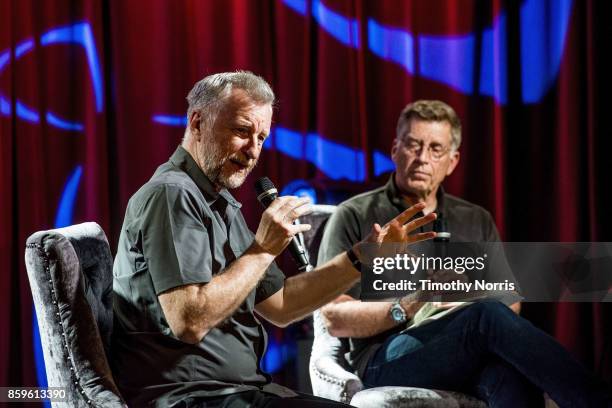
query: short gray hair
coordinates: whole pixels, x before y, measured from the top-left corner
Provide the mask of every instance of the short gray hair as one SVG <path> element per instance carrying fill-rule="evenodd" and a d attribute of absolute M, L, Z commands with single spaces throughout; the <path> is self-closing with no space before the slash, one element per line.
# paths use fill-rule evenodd
<path fill-rule="evenodd" d="M 401 133 L 404 127 L 409 125 L 412 119 L 418 119 L 426 121 L 447 122 L 451 127 L 451 150 L 456 151 L 460 147 L 461 141 L 461 123 L 459 117 L 451 106 L 439 100 L 418 100 L 404 107 L 398 119 L 396 134 L 396 139 L 401 139 L 403 135 Z"/>
<path fill-rule="evenodd" d="M 236 71 L 219 73 L 207 76 L 196 83 L 187 96 L 188 108 L 187 115 L 188 121 L 194 111 L 203 110 L 210 116 L 215 117 L 222 102 L 230 93 L 234 87 L 245 91 L 254 102 L 261 104 L 274 104 L 275 100 L 275 96 L 269 84 L 261 77 L 256 75 L 249 71 Z"/>

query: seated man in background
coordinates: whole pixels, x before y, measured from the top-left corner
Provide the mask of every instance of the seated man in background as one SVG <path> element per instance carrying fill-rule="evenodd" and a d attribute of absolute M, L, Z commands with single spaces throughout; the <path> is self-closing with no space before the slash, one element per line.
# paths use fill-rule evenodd
<path fill-rule="evenodd" d="M 425 303 L 406 297 L 394 302 L 359 302 L 361 288 L 357 285 L 320 310 L 331 336 L 347 338 L 350 350 L 347 354 L 348 363 L 368 388 L 380 386 L 409 386 L 450 390 L 472 394 L 487 402 L 492 407 L 543 407 L 542 391 L 547 392 L 561 407 L 607 407 L 610 401 L 584 368 L 577 362 L 551 337 L 517 315 L 521 304 L 510 305 L 515 312 L 501 302 L 483 301 L 440 314 L 439 318 L 406 330 L 412 319 Z M 452 108 L 443 102 L 420 100 L 405 107 L 400 116 L 391 154 L 397 169 L 385 186 L 359 195 L 339 205 L 327 224 L 320 248 L 318 262 L 324 263 L 361 241 L 370 231 L 373 221 L 385 222 L 418 202 L 425 203 L 424 214 L 435 212 L 446 221 L 454 242 L 482 242 L 499 241 L 499 236 L 491 215 L 483 208 L 444 192 L 441 183 L 458 166 L 461 137 L 460 120 Z M 421 232 L 431 230 L 431 226 L 424 226 Z"/>
<path fill-rule="evenodd" d="M 296 233 L 310 229 L 308 224 L 294 225 L 293 221 L 309 211 L 308 200 L 295 197 L 278 197 L 264 211 L 255 234 L 249 230 L 240 210 L 241 206 L 227 190 L 240 187 L 257 162 L 264 142 L 270 132 L 274 94 L 268 83 L 251 72 L 213 74 L 198 82 L 188 95 L 188 123 L 182 145 L 129 200 L 114 265 L 114 322 L 112 366 L 117 384 L 130 407 L 154 406 L 163 407 L 330 407 L 344 404 L 294 392 L 271 382 L 271 377 L 259 368 L 266 349 L 266 332 L 255 313 L 276 325 L 285 326 L 304 317 L 345 291 L 359 280 L 360 273 L 353 265 L 353 252 L 342 253 L 310 272 L 286 278 L 274 261 Z M 373 242 L 394 241 L 411 242 L 433 237 L 433 233 L 408 235 L 412 230 L 435 219 L 433 213 L 405 226 L 406 221 L 424 207 L 418 205 L 402 214 L 388 226 L 374 229 L 369 239 Z"/>

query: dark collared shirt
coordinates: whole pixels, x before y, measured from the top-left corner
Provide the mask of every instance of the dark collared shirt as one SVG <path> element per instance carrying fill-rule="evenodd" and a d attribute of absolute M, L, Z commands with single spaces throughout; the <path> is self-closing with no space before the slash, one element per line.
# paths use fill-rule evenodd
<path fill-rule="evenodd" d="M 394 181 L 395 172 L 385 186 L 358 195 L 340 204 L 326 225 L 318 256 L 318 264 L 322 264 L 366 237 L 370 232 L 374 222 L 384 225 L 409 207 L 407 203 L 401 196 Z M 499 241 L 499 235 L 491 215 L 481 207 L 446 193 L 440 185 L 437 194 L 437 203 L 436 214 L 443 216 L 452 235 L 452 242 L 486 242 Z M 405 325 L 400 325 L 370 338 L 348 338 L 349 353 L 345 356 L 352 368 L 361 376 L 370 358 L 387 337 L 405 329 Z M 357 300 L 360 296 L 360 285 L 358 284 L 347 293 Z M 420 228 L 422 232 L 432 230 L 432 223 Z"/>
<path fill-rule="evenodd" d="M 166 407 L 188 396 L 210 396 L 256 389 L 271 381 L 259 367 L 266 345 L 266 332 L 254 314 L 254 305 L 264 300 L 282 288 L 285 277 L 275 264 L 271 265 L 262 280 L 231 317 L 209 332 L 197 345 L 184 343 L 173 335 L 158 300 L 158 295 L 177 286 L 206 283 L 223 270 L 252 244 L 254 236 L 248 228 L 240 210 L 240 205 L 226 189 L 217 192 L 187 151 L 179 147 L 167 163 L 160 166 L 150 180 L 129 200 L 114 266 L 114 305 L 115 313 L 112 366 L 115 378 L 130 406 L 153 404 Z"/>

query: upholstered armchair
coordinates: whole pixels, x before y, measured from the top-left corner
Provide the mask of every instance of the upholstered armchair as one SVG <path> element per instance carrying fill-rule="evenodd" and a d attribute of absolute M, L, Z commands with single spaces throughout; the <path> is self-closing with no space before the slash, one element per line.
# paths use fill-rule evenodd
<path fill-rule="evenodd" d="M 64 228 L 38 232 L 27 238 L 25 260 L 39 326 L 49 387 L 62 387 L 66 388 L 67 402 L 53 402 L 54 407 L 126 407 L 113 380 L 107 359 L 113 323 L 112 296 L 112 257 L 106 237 L 100 226 L 94 223 L 85 223 Z"/>
<path fill-rule="evenodd" d="M 341 339 L 334 337 L 329 334 L 319 311 L 313 314 L 314 337 L 309 367 L 312 388 L 314 395 L 350 404 L 357 407 L 366 408 L 486 408 L 486 404 L 472 397 L 451 392 L 408 387 L 381 387 L 365 389 L 359 377 L 350 371 L 345 361 L 346 345 Z M 310 254 L 311 264 L 315 264 L 325 224 L 336 207 L 315 205 L 311 214 L 301 217 L 301 222 L 312 224 L 312 229 L 304 234 L 304 242 Z"/>

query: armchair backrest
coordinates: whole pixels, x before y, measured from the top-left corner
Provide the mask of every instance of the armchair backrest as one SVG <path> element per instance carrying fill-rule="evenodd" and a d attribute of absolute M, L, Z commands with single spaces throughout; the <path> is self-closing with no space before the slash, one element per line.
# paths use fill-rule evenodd
<path fill-rule="evenodd" d="M 300 223 L 311 224 L 311 229 L 303 233 L 303 242 L 308 253 L 310 262 L 312 266 L 316 266 L 318 253 L 326 223 L 337 207 L 333 205 L 320 205 L 312 205 L 312 213 L 300 217 Z"/>
<path fill-rule="evenodd" d="M 353 395 L 364 387 L 358 377 L 346 370 L 346 364 L 344 356 L 346 345 L 339 339 L 330 335 L 325 325 L 319 310 L 313 312 L 313 328 L 314 336 L 309 367 L 312 390 L 315 395 L 343 402 L 349 403 Z M 316 267 L 317 256 L 325 225 L 337 207 L 329 205 L 314 205 L 312 213 L 306 216 L 300 217 L 301 222 L 311 224 L 312 228 L 304 234 L 304 243 L 309 253 L 311 264 Z"/>
<path fill-rule="evenodd" d="M 64 228 L 38 232 L 27 238 L 25 260 L 39 326 L 49 387 L 65 387 L 68 400 L 64 403 L 54 403 L 54 406 L 85 407 L 91 406 L 108 407 L 125 407 L 124 403 L 114 382 L 107 360 L 112 330 L 112 257 L 106 237 L 100 226 L 95 223 L 85 223 Z"/>
<path fill-rule="evenodd" d="M 311 213 L 300 218 L 300 222 L 310 224 L 312 228 L 304 233 L 304 243 L 309 255 L 311 265 L 316 266 L 318 253 L 325 226 L 330 216 L 334 213 L 336 206 L 330 205 L 314 205 Z M 343 361 L 343 345 L 339 339 L 329 335 L 320 314 L 319 309 L 313 313 L 313 319 L 314 341 L 311 359 L 327 356 Z"/>

